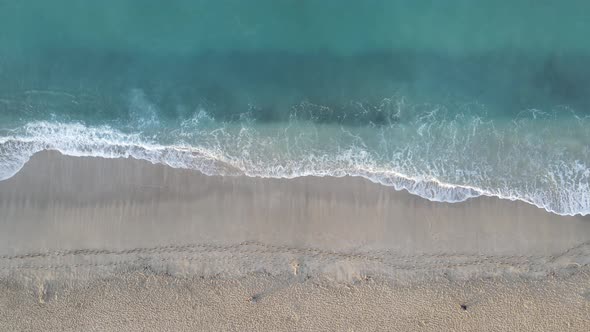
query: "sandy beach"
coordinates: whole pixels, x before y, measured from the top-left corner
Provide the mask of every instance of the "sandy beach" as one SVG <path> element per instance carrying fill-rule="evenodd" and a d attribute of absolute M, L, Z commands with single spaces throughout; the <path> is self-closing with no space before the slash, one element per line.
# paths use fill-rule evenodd
<path fill-rule="evenodd" d="M 588 331 L 590 310 L 590 217 L 554 215 L 527 203 L 482 197 L 455 204 L 433 202 L 359 178 L 307 177 L 292 179 L 205 176 L 200 173 L 137 160 L 63 156 L 55 151 L 36 154 L 17 175 L 0 183 L 0 330 L 13 331 L 177 331 L 181 330 L 292 331 L 332 330 L 337 331 L 477 331 Z"/>
<path fill-rule="evenodd" d="M 9 331 L 401 331 L 513 331 L 590 332 L 590 45 L 588 41 L 590 1 L 514 1 L 202 0 L 0 1 L 0 332 Z"/>

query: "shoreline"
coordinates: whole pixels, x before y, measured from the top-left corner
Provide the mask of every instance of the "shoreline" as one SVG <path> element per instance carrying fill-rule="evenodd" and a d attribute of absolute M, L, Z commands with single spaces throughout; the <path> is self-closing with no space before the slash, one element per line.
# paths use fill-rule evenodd
<path fill-rule="evenodd" d="M 590 239 L 590 216 L 560 216 L 523 202 L 482 196 L 455 203 L 435 202 L 358 177 L 303 177 L 291 179 L 255 178 L 243 176 L 207 176 L 197 171 L 173 168 L 136 159 L 66 156 L 54 151 L 45 151 L 36 154 L 14 177 L 0 182 L 0 220 L 3 226 L 13 226 L 18 235 L 30 236 L 31 227 L 48 227 L 47 222 L 57 222 L 76 228 L 91 239 L 88 248 L 112 245 L 101 241 L 125 236 L 111 229 L 130 233 L 139 230 L 162 245 L 191 243 L 203 238 L 226 238 L 234 242 L 257 240 L 274 244 L 317 245 L 321 248 L 340 249 L 366 247 L 370 249 L 394 249 L 407 254 L 446 251 L 461 253 L 493 254 L 532 253 L 539 254 L 560 252 Z M 15 233 L 0 232 L 0 254 L 18 254 L 38 250 L 81 249 L 77 242 L 68 243 L 63 233 L 48 229 L 46 234 L 37 228 L 37 232 L 46 236 L 55 235 L 57 241 L 25 246 L 14 241 Z M 91 226 L 105 234 L 91 234 L 82 228 Z M 130 243 L 119 242 L 109 249 L 128 248 Z M 183 226 L 192 226 L 194 234 L 187 234 Z M 280 234 L 284 227 L 290 227 L 292 234 Z M 162 232 L 176 236 L 169 239 L 162 239 Z M 413 233 L 409 238 L 405 232 L 409 228 Z M 147 242 L 134 239 L 141 246 Z M 214 220 L 218 227 L 210 227 Z"/>
<path fill-rule="evenodd" d="M 115 330 L 155 330 L 210 329 L 316 330 L 328 324 L 336 329 L 439 330 L 443 329 L 469 330 L 499 324 L 512 330 L 552 329 L 582 331 L 590 305 L 590 216 L 559 216 L 522 202 L 480 196 L 461 203 L 438 203 L 356 177 L 275 179 L 211 176 L 139 160 L 64 156 L 56 152 L 42 152 L 35 155 L 17 175 L 0 183 L 0 329 L 76 330 L 71 320 L 85 312 L 84 324 Z M 152 308 L 167 308 L 154 314 Z M 173 325 L 161 325 L 173 318 Z M 35 318 L 20 321 L 23 315 Z"/>
<path fill-rule="evenodd" d="M 577 173 L 581 180 L 570 184 L 554 183 L 555 177 L 561 178 L 561 175 L 550 172 L 546 174 L 520 168 L 497 169 L 499 178 L 493 176 L 495 185 L 485 184 L 491 179 L 479 181 L 475 179 L 453 180 L 434 177 L 426 179 L 428 171 L 421 171 L 422 176 L 406 174 L 388 169 L 362 164 L 352 167 L 343 167 L 321 163 L 317 165 L 296 162 L 293 169 L 289 167 L 283 172 L 280 164 L 257 165 L 244 160 L 244 165 L 230 157 L 216 154 L 214 149 L 185 146 L 163 145 L 153 142 L 135 141 L 132 134 L 122 132 L 109 126 L 99 127 L 86 126 L 79 122 L 64 123 L 56 122 L 37 121 L 28 123 L 23 127 L 34 134 L 17 135 L 0 138 L 0 146 L 16 151 L 0 169 L 0 181 L 11 178 L 20 171 L 33 155 L 49 151 L 74 157 L 116 159 L 134 159 L 143 160 L 156 164 L 170 165 L 172 168 L 183 169 L 216 177 L 250 177 L 262 179 L 289 180 L 320 177 L 337 178 L 364 178 L 373 183 L 408 192 L 434 202 L 458 203 L 477 197 L 489 197 L 523 202 L 561 216 L 589 216 L 588 207 L 589 203 L 583 180 L 584 172 L 576 160 L 562 160 L 563 165 L 570 165 L 562 171 Z M 322 125 L 321 130 L 327 138 L 342 132 L 340 126 Z M 276 134 L 278 127 L 264 125 L 265 131 L 259 138 L 270 137 Z M 570 139 L 565 139 L 558 144 L 564 144 L 575 150 L 583 149 L 583 144 L 575 143 Z M 72 135 L 76 136 L 76 141 L 83 141 L 74 145 L 66 138 Z M 236 122 L 228 135 L 233 136 L 232 132 L 241 127 Z M 193 120 L 210 116 L 205 112 L 197 115 Z M 331 156 L 329 160 L 349 157 L 336 154 Z M 446 172 L 463 172 L 459 167 L 446 170 Z M 96 136 L 105 136 L 109 142 L 105 143 Z M 535 183 L 530 190 L 526 188 L 528 183 Z M 501 183 L 514 183 L 509 186 Z M 562 127 L 555 122 L 556 128 Z M 538 183 L 545 183 L 540 188 Z M 13 143 L 18 147 L 10 147 Z"/>

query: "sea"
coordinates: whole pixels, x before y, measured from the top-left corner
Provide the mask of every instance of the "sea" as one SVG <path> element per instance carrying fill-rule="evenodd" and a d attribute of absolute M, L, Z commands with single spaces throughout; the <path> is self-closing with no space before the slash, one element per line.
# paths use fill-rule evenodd
<path fill-rule="evenodd" d="M 276 178 L 357 176 L 434 201 L 455 203 L 483 195 L 522 201 L 559 215 L 590 215 L 590 2 L 583 0 L 554 1 L 536 0 L 444 0 L 107 0 L 95 1 L 73 0 L 0 0 L 0 180 L 12 178 L 37 151 L 56 150 L 66 155 L 140 159 L 177 168 L 192 169 L 208 175 Z"/>

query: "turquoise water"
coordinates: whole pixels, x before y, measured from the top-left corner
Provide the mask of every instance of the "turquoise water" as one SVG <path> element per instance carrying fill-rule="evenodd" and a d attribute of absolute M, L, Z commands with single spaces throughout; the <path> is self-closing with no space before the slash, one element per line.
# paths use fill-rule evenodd
<path fill-rule="evenodd" d="M 61 1 L 0 1 L 0 180 L 13 176 L 35 152 L 51 148 L 73 156 L 132 157 L 183 168 L 197 169 L 209 175 L 277 177 L 356 175 L 436 201 L 456 202 L 482 195 L 521 200 L 559 214 L 590 214 L 590 44 L 585 39 L 590 30 L 589 5 L 586 1 L 568 1 L 566 5 L 548 1 L 358 1 L 265 0 L 253 1 L 222 0 L 180 1 Z"/>

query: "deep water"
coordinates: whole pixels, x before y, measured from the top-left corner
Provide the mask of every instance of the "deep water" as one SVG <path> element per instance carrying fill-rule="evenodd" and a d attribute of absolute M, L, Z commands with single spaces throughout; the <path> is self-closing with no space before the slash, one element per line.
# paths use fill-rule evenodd
<path fill-rule="evenodd" d="M 587 1 L 569 1 L 565 4 L 541 1 L 361 1 L 227 1 L 118 1 L 86 2 L 64 0 L 56 2 L 36 1 L 20 2 L 0 0 L 0 179 L 14 175 L 34 152 L 53 148 L 69 155 L 138 158 L 213 174 L 276 177 L 356 175 L 433 200 L 455 202 L 482 195 L 522 200 L 559 214 L 590 214 L 590 45 L 585 40 L 590 27 Z"/>

